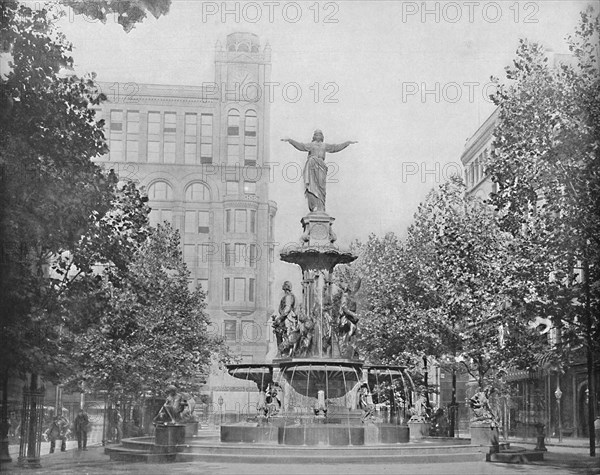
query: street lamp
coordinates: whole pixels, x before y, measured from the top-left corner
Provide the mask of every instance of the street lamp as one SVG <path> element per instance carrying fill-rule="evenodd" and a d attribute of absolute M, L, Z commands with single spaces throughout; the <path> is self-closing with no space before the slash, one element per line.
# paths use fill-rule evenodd
<path fill-rule="evenodd" d="M 555 397 L 557 401 L 557 405 L 558 411 L 557 415 L 558 419 L 558 438 L 559 442 L 562 442 L 562 431 L 561 410 L 561 405 L 560 403 L 562 395 L 562 392 L 559 385 L 559 383 L 557 380 L 557 387 L 554 393 Z"/>
<path fill-rule="evenodd" d="M 220 407 L 220 423 L 222 426 L 223 418 L 223 412 L 222 408 L 224 401 L 222 396 L 219 396 L 218 401 L 218 403 Z"/>

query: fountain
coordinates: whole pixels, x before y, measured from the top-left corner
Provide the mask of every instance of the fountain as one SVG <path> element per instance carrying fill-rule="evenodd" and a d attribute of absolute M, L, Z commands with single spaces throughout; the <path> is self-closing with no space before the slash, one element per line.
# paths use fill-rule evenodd
<path fill-rule="evenodd" d="M 334 218 L 325 213 L 325 152 L 339 152 L 353 142 L 338 145 L 324 144 L 321 131 L 316 131 L 312 142 L 303 144 L 286 138 L 296 149 L 309 152 L 304 172 L 305 191 L 310 211 L 301 221 L 302 235 L 299 244 L 281 253 L 281 260 L 300 266 L 302 274 L 302 299 L 298 305 L 289 282 L 283 284 L 284 294 L 277 314 L 273 316 L 273 328 L 278 348 L 277 356 L 270 361 L 227 365 L 232 377 L 254 382 L 257 386 L 256 411 L 238 422 L 221 424 L 218 432 L 206 429 L 191 437 L 161 445 L 158 436 L 124 439 L 120 447 L 108 447 L 104 450 L 114 460 L 176 461 L 195 462 L 300 464 L 311 463 L 438 463 L 501 460 L 501 454 L 484 453 L 490 448 L 467 439 L 410 435 L 407 419 L 407 406 L 411 406 L 416 389 L 405 367 L 367 364 L 358 354 L 354 344 L 358 321 L 355 294 L 361 282 L 341 284 L 341 292 L 334 294 L 333 273 L 336 266 L 353 262 L 357 256 L 339 249 L 333 229 Z M 377 403 L 389 402 L 389 409 L 383 417 L 376 412 L 372 394 L 377 394 Z M 518 449 L 508 455 L 524 461 L 523 449 Z"/>
<path fill-rule="evenodd" d="M 309 213 L 301 219 L 302 233 L 299 244 L 280 253 L 282 261 L 298 265 L 302 273 L 302 300 L 299 306 L 289 282 L 285 282 L 278 315 L 272 317 L 279 352 L 272 362 L 228 365 L 229 374 L 240 379 L 254 381 L 258 386 L 257 413 L 245 421 L 221 426 L 221 442 L 255 442 L 288 445 L 371 445 L 383 443 L 406 443 L 410 440 L 408 427 L 398 415 L 394 397 L 389 398 L 391 416 L 384 420 L 373 416 L 372 390 L 385 382 L 391 389 L 405 381 L 405 368 L 367 365 L 359 356 L 353 343 L 358 321 L 354 296 L 361 282 L 343 284 L 338 305 L 334 305 L 333 274 L 336 265 L 352 263 L 358 257 L 338 248 L 333 228 L 334 218 L 325 213 L 325 152 L 338 152 L 354 142 L 335 145 L 323 143 L 322 133 L 316 131 L 311 143 L 303 144 L 290 139 L 284 139 L 298 149 L 309 153 L 304 172 Z M 277 387 L 281 407 L 271 411 L 266 403 L 273 387 Z"/>

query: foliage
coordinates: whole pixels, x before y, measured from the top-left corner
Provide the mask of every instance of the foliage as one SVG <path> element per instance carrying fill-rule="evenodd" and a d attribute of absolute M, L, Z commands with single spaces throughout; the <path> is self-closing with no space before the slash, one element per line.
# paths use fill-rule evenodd
<path fill-rule="evenodd" d="M 159 395 L 168 381 L 176 381 L 182 390 L 197 390 L 198 381 L 205 378 L 214 354 L 220 354 L 225 359 L 225 348 L 220 338 L 211 336 L 207 329 L 209 320 L 205 310 L 205 294 L 200 288 L 193 291 L 188 290 L 189 273 L 182 259 L 179 235 L 168 224 L 152 229 L 146 241 L 141 245 L 120 281 L 116 285 L 108 279 L 103 279 L 103 290 L 107 298 L 97 321 L 88 327 L 84 335 L 74 342 L 72 352 L 78 367 L 74 380 L 84 380 L 88 387 L 113 391 L 118 388 L 132 395 L 148 391 Z"/>
<path fill-rule="evenodd" d="M 91 1 L 79 0 L 61 0 L 61 3 L 72 8 L 75 14 L 84 14 L 88 19 L 99 20 L 105 24 L 110 14 L 116 16 L 118 23 L 122 26 L 124 31 L 128 33 L 135 27 L 136 23 L 142 22 L 146 18 L 148 13 L 152 14 L 157 20 L 161 15 L 166 15 L 169 11 L 171 0 L 95 0 Z"/>
<path fill-rule="evenodd" d="M 109 207 L 116 180 L 102 171 L 91 159 L 107 151 L 101 121 L 95 121 L 93 107 L 105 98 L 95 89 L 92 77 L 62 76 L 61 69 L 72 67 L 71 46 L 60 32 L 54 28 L 52 18 L 45 10 L 36 11 L 13 2 L 2 2 L 0 19 L 3 43 L 10 46 L 11 70 L 0 78 L 0 89 L 3 108 L 0 117 L 0 163 L 3 183 L 1 195 L 2 277 L 3 300 L 2 319 L 3 346 L 1 352 L 2 370 L 20 373 L 27 371 L 44 372 L 50 377 L 58 352 L 58 330 L 60 323 L 54 311 L 58 294 L 54 279 L 49 279 L 49 259 L 72 249 L 87 228 L 91 214 L 103 215 Z"/>
<path fill-rule="evenodd" d="M 442 366 L 468 372 L 483 386 L 489 384 L 488 378 L 512 367 L 530 367 L 533 363 L 534 349 L 544 343 L 529 327 L 529 319 L 519 301 L 518 265 L 513 264 L 511 256 L 515 243 L 510 234 L 502 231 L 493 209 L 475 197 L 465 196 L 464 184 L 458 179 L 452 179 L 429 194 L 420 206 L 404 243 L 391 233 L 380 239 L 373 235 L 362 247 L 357 269 L 363 276 L 362 319 L 359 327 L 361 349 L 378 362 L 408 365 L 418 371 L 422 371 L 423 356 L 434 356 Z"/>
<path fill-rule="evenodd" d="M 570 354 L 583 344 L 593 344 L 598 351 L 599 331 L 598 327 L 600 236 L 600 75 L 598 69 L 598 33 L 600 29 L 600 19 L 589 10 L 582 13 L 580 23 L 574 35 L 568 38 L 572 59 L 561 64 L 549 64 L 548 56 L 539 44 L 521 40 L 513 66 L 506 68 L 507 83 L 500 83 L 493 99 L 499 107 L 499 119 L 495 132 L 494 151 L 487 164 L 487 172 L 498 185 L 498 192 L 492 195 L 492 200 L 502 219 L 502 228 L 515 235 L 514 257 L 519 262 L 521 289 L 528 288 L 528 294 L 520 298 L 531 317 L 551 318 L 560 335 L 562 344 L 552 348 L 553 359 L 566 362 Z M 590 269 L 586 285 L 585 277 L 586 269 Z"/>
<path fill-rule="evenodd" d="M 422 293 L 419 297 L 426 306 L 439 312 L 444 326 L 441 333 L 446 352 L 483 386 L 485 377 L 512 367 L 527 367 L 532 364 L 530 347 L 541 344 L 528 326 L 529 319 L 520 306 L 511 300 L 513 268 L 511 252 L 514 244 L 509 234 L 501 231 L 498 220 L 491 207 L 472 196 L 466 196 L 463 184 L 457 179 L 453 179 L 436 190 L 432 191 L 416 213 L 414 225 L 408 230 L 407 249 L 415 260 L 414 268 Z"/>

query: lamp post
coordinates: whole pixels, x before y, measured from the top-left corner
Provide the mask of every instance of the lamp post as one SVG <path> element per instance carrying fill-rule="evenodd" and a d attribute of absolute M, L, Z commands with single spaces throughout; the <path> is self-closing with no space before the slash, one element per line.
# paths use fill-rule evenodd
<path fill-rule="evenodd" d="M 562 432 L 561 409 L 561 403 L 560 403 L 562 395 L 562 392 L 559 385 L 559 380 L 557 380 L 557 387 L 554 393 L 557 403 L 557 407 L 558 413 L 557 411 L 558 423 L 558 438 L 559 442 L 562 442 Z"/>
<path fill-rule="evenodd" d="M 220 409 L 220 425 L 222 425 L 223 419 L 223 411 L 222 409 L 224 401 L 222 396 L 220 396 L 219 395 L 218 402 Z"/>

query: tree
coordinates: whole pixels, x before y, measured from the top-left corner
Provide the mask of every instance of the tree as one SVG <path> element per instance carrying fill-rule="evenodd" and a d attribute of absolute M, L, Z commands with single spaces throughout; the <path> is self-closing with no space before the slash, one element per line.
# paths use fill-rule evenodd
<path fill-rule="evenodd" d="M 171 0 L 125 0 L 116 1 L 106 0 L 82 1 L 63 0 L 60 2 L 72 8 L 75 14 L 82 14 L 91 19 L 96 19 L 105 24 L 110 14 L 115 15 L 119 24 L 122 25 L 124 31 L 128 33 L 135 27 L 136 23 L 142 22 L 146 18 L 148 13 L 152 14 L 157 20 L 161 15 L 166 15 L 169 11 Z"/>
<path fill-rule="evenodd" d="M 205 310 L 205 293 L 200 289 L 188 290 L 189 272 L 183 262 L 179 236 L 168 224 L 152 229 L 146 241 L 138 248 L 132 261 L 117 283 L 105 278 L 103 288 L 106 298 L 98 320 L 91 323 L 83 335 L 75 339 L 71 350 L 78 369 L 71 381 L 85 380 L 87 387 L 113 392 L 117 387 L 132 395 L 139 395 L 147 391 L 159 395 L 167 382 L 174 381 L 183 390 L 197 390 L 199 380 L 204 379 L 215 355 L 224 361 L 226 357 L 226 350 L 221 338 L 210 335 L 208 329 L 209 320 Z"/>
<path fill-rule="evenodd" d="M 12 0 L 0 3 L 0 36 L 3 56 L 10 58 L 9 69 L 0 75 L 0 163 L 2 186 L 0 193 L 0 227 L 2 262 L 0 280 L 3 294 L 0 324 L 4 342 L 0 351 L 0 369 L 3 387 L 2 440 L 2 461 L 10 461 L 6 448 L 7 420 L 7 386 L 9 376 L 31 373 L 31 389 L 37 388 L 37 375 L 41 374 L 54 381 L 65 368 L 61 354 L 60 335 L 65 323 L 58 302 L 68 283 L 82 284 L 79 279 L 65 279 L 72 264 L 72 250 L 93 221 L 92 216 L 102 217 L 111 206 L 116 178 L 93 163 L 92 159 L 107 152 L 102 121 L 96 121 L 93 107 L 106 98 L 95 87 L 93 75 L 82 78 L 64 72 L 73 69 L 72 46 L 54 25 L 58 13 L 44 9 L 35 10 Z M 167 13 L 168 1 L 144 2 L 110 2 L 113 8 L 124 8 L 124 27 L 142 18 L 129 15 L 135 5 L 157 12 Z M 32 456 L 36 443 L 30 443 L 28 450 Z"/>
<path fill-rule="evenodd" d="M 502 218 L 502 227 L 513 234 L 525 251 L 519 254 L 524 267 L 529 269 L 529 281 L 534 283 L 536 292 L 529 304 L 533 316 L 550 317 L 560 335 L 559 343 L 550 349 L 551 356 L 560 363 L 569 363 L 569 355 L 582 347 L 586 347 L 588 368 L 590 453 L 595 454 L 593 421 L 595 405 L 594 360 L 599 350 L 600 332 L 598 322 L 600 295 L 600 133 L 600 74 L 598 70 L 598 34 L 600 30 L 600 20 L 591 9 L 582 13 L 580 23 L 574 35 L 567 38 L 575 64 L 550 65 L 541 45 L 521 40 L 513 66 L 506 68 L 507 83 L 502 84 L 497 78 L 498 88 L 493 100 L 501 108 L 495 133 L 494 150 L 487 165 L 487 172 L 498 185 L 498 192 L 491 197 Z"/>
<path fill-rule="evenodd" d="M 55 325 L 53 309 L 56 303 L 56 288 L 52 279 L 48 279 L 50 258 L 72 249 L 86 229 L 93 214 L 103 215 L 109 208 L 116 180 L 92 162 L 92 158 L 107 151 L 101 121 L 95 121 L 92 107 L 104 98 L 94 87 L 93 78 L 61 77 L 61 68 L 71 68 L 73 60 L 69 55 L 71 47 L 55 28 L 44 10 L 36 11 L 13 2 L 3 2 L 1 22 L 5 42 L 11 45 L 12 69 L 5 77 L 0 78 L 0 88 L 7 107 L 1 118 L 0 156 L 3 184 L 0 198 L 2 211 L 1 232 L 3 245 L 2 288 L 4 292 L 2 330 L 5 340 L 1 350 L 2 371 L 4 375 L 26 372 L 52 374 L 47 370 L 57 347 L 52 330 Z"/>

